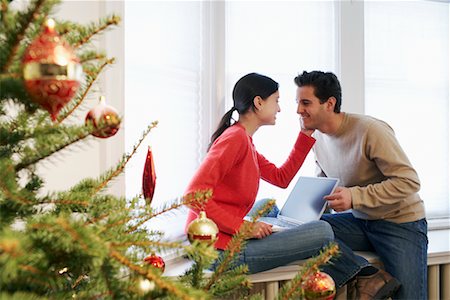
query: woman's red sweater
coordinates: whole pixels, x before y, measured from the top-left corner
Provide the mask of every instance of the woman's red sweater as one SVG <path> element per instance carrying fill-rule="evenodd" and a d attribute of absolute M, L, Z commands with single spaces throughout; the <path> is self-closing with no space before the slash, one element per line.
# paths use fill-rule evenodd
<path fill-rule="evenodd" d="M 288 158 L 281 167 L 277 167 L 256 151 L 251 137 L 247 135 L 245 128 L 238 122 L 225 130 L 213 144 L 187 188 L 186 195 L 199 190 L 211 189 L 214 194 L 204 207 L 207 217 L 213 220 L 219 228 L 219 232 L 215 247 L 219 249 L 225 249 L 233 234 L 237 232 L 244 221 L 243 219 L 252 207 L 255 201 L 258 191 L 260 178 L 272 184 L 283 188 L 287 187 L 303 163 L 308 153 L 315 142 L 315 139 L 304 134 L 300 133 Z M 188 216 L 186 226 L 197 217 L 198 211 L 191 209 Z"/>

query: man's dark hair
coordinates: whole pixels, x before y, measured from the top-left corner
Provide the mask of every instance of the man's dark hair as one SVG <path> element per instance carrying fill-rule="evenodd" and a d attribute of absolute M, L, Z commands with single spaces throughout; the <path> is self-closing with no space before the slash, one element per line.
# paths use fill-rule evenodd
<path fill-rule="evenodd" d="M 309 86 L 314 87 L 314 95 L 319 99 L 321 103 L 325 103 L 330 97 L 334 97 L 336 99 L 336 103 L 334 109 L 335 114 L 340 112 L 342 97 L 342 93 L 340 84 L 338 79 L 336 75 L 330 72 L 314 71 L 308 72 L 304 71 L 302 74 L 295 77 L 294 81 L 298 87 Z"/>

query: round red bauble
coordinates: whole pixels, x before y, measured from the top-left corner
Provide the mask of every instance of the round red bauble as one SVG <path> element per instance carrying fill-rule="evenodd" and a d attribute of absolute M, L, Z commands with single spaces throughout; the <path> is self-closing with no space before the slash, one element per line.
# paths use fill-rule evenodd
<path fill-rule="evenodd" d="M 152 254 L 144 258 L 144 262 L 160 270 L 162 271 L 160 272 L 164 272 L 165 267 L 165 263 L 162 257 L 159 256 L 154 254 Z"/>
<path fill-rule="evenodd" d="M 55 22 L 50 18 L 45 24 L 43 32 L 29 45 L 24 54 L 23 61 L 23 74 L 25 87 L 29 94 L 32 100 L 40 105 L 50 113 L 52 120 L 56 120 L 57 115 L 62 108 L 72 99 L 79 87 L 82 79 L 82 67 L 71 46 L 61 37 L 56 32 L 54 28 Z"/>
<path fill-rule="evenodd" d="M 112 136 L 116 134 L 120 127 L 121 119 L 116 110 L 112 106 L 106 105 L 105 99 L 102 95 L 98 104 L 90 110 L 86 116 L 85 121 L 86 124 L 92 123 L 96 130 L 91 134 L 94 136 L 100 138 L 107 138 Z"/>
<path fill-rule="evenodd" d="M 332 300 L 336 293 L 336 289 L 334 280 L 328 274 L 319 271 L 315 273 L 308 277 L 303 285 L 305 299 L 310 300 Z"/>

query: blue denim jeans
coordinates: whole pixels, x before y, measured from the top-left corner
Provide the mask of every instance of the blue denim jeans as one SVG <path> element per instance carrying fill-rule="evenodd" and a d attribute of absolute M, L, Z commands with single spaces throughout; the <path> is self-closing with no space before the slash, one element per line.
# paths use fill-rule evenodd
<path fill-rule="evenodd" d="M 374 251 L 380 258 L 384 265 L 386 271 L 396 278 L 402 283 L 402 287 L 393 298 L 398 299 L 427 299 L 427 247 L 428 243 L 427 234 L 427 223 L 425 219 L 419 220 L 414 222 L 402 223 L 399 224 L 382 220 L 364 220 L 356 218 L 350 213 L 343 213 L 339 214 L 329 214 L 323 215 L 322 219 L 331 224 L 336 237 L 344 242 L 353 250 L 360 251 Z"/>
<path fill-rule="evenodd" d="M 298 260 L 306 259 L 318 254 L 322 248 L 334 240 L 334 235 L 331 227 L 327 222 L 321 221 L 313 221 L 296 227 L 291 229 L 274 233 L 262 239 L 252 239 L 248 240 L 246 245 L 239 255 L 235 264 L 246 264 L 251 274 L 282 266 Z M 340 248 L 340 255 L 332 259 L 332 264 L 325 265 L 322 270 L 330 275 L 334 280 L 337 287 L 341 287 L 358 273 L 362 267 L 370 264 L 363 258 L 355 255 L 351 249 L 339 241 L 336 241 Z M 250 216 L 262 206 L 267 199 L 256 202 L 249 214 Z M 275 206 L 270 213 L 263 215 L 267 217 L 276 217 L 279 209 Z M 212 268 L 217 267 L 214 263 Z M 218 255 L 222 255 L 221 251 Z"/>

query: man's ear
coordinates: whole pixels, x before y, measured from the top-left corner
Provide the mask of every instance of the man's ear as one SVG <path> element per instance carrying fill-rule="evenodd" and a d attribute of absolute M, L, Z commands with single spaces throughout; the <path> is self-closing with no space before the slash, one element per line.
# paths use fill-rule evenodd
<path fill-rule="evenodd" d="M 262 103 L 263 101 L 261 97 L 259 96 L 255 96 L 253 100 L 253 105 L 254 103 L 255 110 L 261 110 L 262 108 Z"/>
<path fill-rule="evenodd" d="M 329 97 L 327 101 L 327 110 L 331 111 L 332 112 L 334 111 L 334 107 L 335 107 L 337 101 L 335 97 L 331 96 L 333 97 Z"/>

